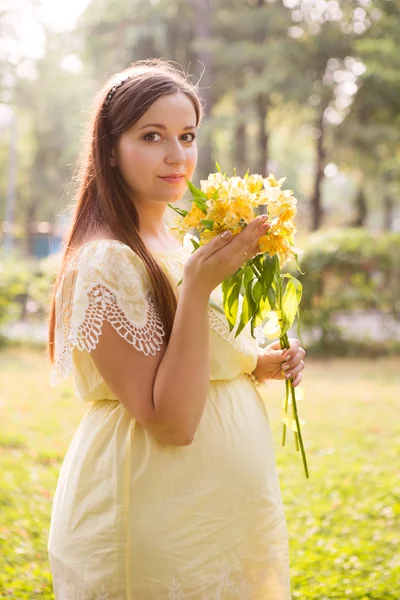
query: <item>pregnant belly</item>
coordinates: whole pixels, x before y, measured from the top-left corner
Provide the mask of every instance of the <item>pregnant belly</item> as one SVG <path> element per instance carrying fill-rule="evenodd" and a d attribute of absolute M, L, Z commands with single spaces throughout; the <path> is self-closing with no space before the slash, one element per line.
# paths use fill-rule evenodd
<path fill-rule="evenodd" d="M 153 557 L 158 557 L 158 568 L 168 570 L 169 564 L 161 558 L 175 556 L 184 565 L 189 557 L 202 559 L 198 569 L 212 568 L 213 561 L 231 553 L 251 557 L 252 568 L 258 568 L 285 533 L 285 523 L 268 417 L 264 404 L 246 378 L 241 377 L 229 382 L 215 382 L 211 384 L 207 405 L 193 443 L 184 447 L 148 448 L 146 467 L 134 458 L 132 473 L 130 522 L 132 534 L 132 559 L 134 564 L 141 565 L 140 572 L 144 574 Z"/>
<path fill-rule="evenodd" d="M 272 436 L 266 407 L 246 377 L 242 376 L 232 381 L 211 382 L 207 404 L 193 442 L 189 446 L 177 447 L 161 445 L 140 428 L 136 428 L 132 453 L 131 485 L 133 493 L 140 504 L 147 505 L 158 502 L 181 503 L 183 511 L 185 506 L 206 505 L 208 500 L 219 498 L 222 511 L 231 510 L 235 512 L 252 505 L 254 499 L 276 493 L 279 488 L 276 469 Z"/>

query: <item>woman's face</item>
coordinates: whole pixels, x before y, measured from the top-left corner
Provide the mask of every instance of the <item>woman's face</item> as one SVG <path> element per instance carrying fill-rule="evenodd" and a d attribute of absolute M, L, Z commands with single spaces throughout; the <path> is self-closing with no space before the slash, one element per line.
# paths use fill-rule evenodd
<path fill-rule="evenodd" d="M 148 200 L 162 203 L 175 202 L 181 199 L 187 188 L 186 179 L 191 179 L 197 163 L 196 126 L 196 112 L 191 100 L 182 92 L 164 96 L 156 100 L 138 121 L 121 135 L 111 159 L 111 166 L 118 166 L 133 195 L 134 200 L 144 201 Z"/>

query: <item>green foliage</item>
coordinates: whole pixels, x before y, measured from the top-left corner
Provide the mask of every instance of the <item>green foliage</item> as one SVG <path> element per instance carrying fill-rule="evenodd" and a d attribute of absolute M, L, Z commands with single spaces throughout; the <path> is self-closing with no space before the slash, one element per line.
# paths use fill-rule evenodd
<path fill-rule="evenodd" d="M 293 600 L 398 600 L 398 579 L 400 575 L 398 536 L 400 525 L 400 490 L 395 465 L 400 451 L 397 391 L 400 384 L 396 359 L 378 361 L 308 361 L 306 385 L 307 394 L 300 410 L 306 421 L 304 435 L 311 477 L 306 482 L 294 446 L 290 441 L 281 449 L 281 411 L 282 382 L 272 382 L 262 393 L 268 409 L 276 451 L 276 456 L 289 532 Z M 47 542 L 52 502 L 61 462 L 85 409 L 74 395 L 72 381 L 66 382 L 51 391 L 46 383 L 50 371 L 43 352 L 9 351 L 0 353 L 2 397 L 2 418 L 0 424 L 0 572 L 0 598 L 6 600 L 54 599 L 47 553 Z"/>
<path fill-rule="evenodd" d="M 369 309 L 374 309 L 391 315 L 395 318 L 400 318 L 400 233 L 375 234 L 361 229 L 341 230 L 322 231 L 310 235 L 301 262 L 301 267 L 305 274 L 300 277 L 303 284 L 302 321 L 306 328 L 317 328 L 319 332 L 317 345 L 319 350 L 327 349 L 340 344 L 341 338 L 339 330 L 334 321 L 335 315 L 340 311 L 354 312 Z"/>
<path fill-rule="evenodd" d="M 32 281 L 32 275 L 27 263 L 15 259 L 11 259 L 6 261 L 0 262 L 0 324 L 13 318 L 18 317 L 20 309 L 20 301 L 26 297 L 30 281 Z"/>
<path fill-rule="evenodd" d="M 54 282 L 57 270 L 60 263 L 60 255 L 56 254 L 40 260 L 31 259 L 27 260 L 17 256 L 0 260 L 0 324 L 21 319 L 22 316 L 25 320 L 33 319 L 40 320 L 45 319 L 48 313 L 48 309 L 51 287 Z M 31 309 L 26 311 L 29 302 Z"/>

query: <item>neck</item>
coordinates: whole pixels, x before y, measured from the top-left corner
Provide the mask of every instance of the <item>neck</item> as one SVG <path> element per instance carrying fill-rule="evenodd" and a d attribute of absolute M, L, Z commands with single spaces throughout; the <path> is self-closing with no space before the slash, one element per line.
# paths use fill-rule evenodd
<path fill-rule="evenodd" d="M 164 214 L 167 207 L 164 203 L 152 202 L 147 199 L 143 202 L 141 202 L 135 199 L 135 206 L 138 212 L 140 225 L 140 235 L 146 245 L 153 248 L 158 242 L 163 242 L 171 237 L 164 221 Z"/>

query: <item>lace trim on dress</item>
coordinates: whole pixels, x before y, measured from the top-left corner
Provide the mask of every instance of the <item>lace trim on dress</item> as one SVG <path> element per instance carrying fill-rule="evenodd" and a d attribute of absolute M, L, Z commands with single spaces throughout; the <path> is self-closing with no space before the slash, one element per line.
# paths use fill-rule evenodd
<path fill-rule="evenodd" d="M 165 333 L 163 325 L 159 318 L 150 294 L 147 297 L 147 321 L 143 327 L 137 327 L 130 322 L 119 305 L 117 299 L 106 286 L 99 284 L 88 293 L 88 305 L 85 318 L 77 327 L 70 326 L 73 319 L 71 305 L 67 306 L 62 317 L 65 332 L 61 354 L 56 351 L 54 364 L 49 382 L 53 387 L 60 379 L 68 377 L 72 371 L 72 356 L 74 348 L 83 351 L 91 352 L 97 345 L 101 334 L 103 322 L 108 321 L 113 327 L 116 332 L 130 344 L 146 355 L 155 355 L 161 348 Z"/>
<path fill-rule="evenodd" d="M 247 345 L 245 340 L 240 335 L 235 339 L 235 333 L 237 330 L 238 322 L 230 332 L 226 317 L 226 316 L 211 306 L 209 308 L 209 323 L 213 330 L 214 330 L 237 350 L 242 353 L 247 354 L 252 354 L 251 348 Z"/>
<path fill-rule="evenodd" d="M 244 331 L 235 338 L 235 334 L 238 328 L 239 322 L 235 324 L 234 328 L 230 332 L 225 314 L 216 309 L 211 305 L 209 308 L 209 322 L 211 327 L 237 350 L 242 353 L 247 354 L 254 354 L 254 347 L 251 342 L 253 338 L 249 340 L 248 337 L 252 335 L 249 331 L 248 336 L 242 334 Z M 261 326 L 259 326 L 254 328 L 254 333 L 256 342 L 259 346 L 263 346 L 266 342 L 266 338 Z"/>
<path fill-rule="evenodd" d="M 256 591 L 255 585 L 248 582 L 237 568 L 232 564 L 223 561 L 219 575 L 217 575 L 213 584 L 213 588 L 212 597 L 209 593 L 201 595 L 201 600 L 251 600 Z M 110 592 L 105 585 L 101 585 L 97 590 L 83 583 L 78 585 L 69 583 L 60 584 L 58 597 L 59 600 L 123 600 Z M 173 577 L 171 584 L 166 592 L 166 596 L 161 597 L 166 600 L 186 600 L 187 596 L 185 592 L 184 588 L 178 578 Z M 53 580 L 56 585 L 59 574 Z M 149 598 L 154 598 L 153 594 L 149 594 Z M 58 562 L 53 559 L 53 563 Z"/>
<path fill-rule="evenodd" d="M 146 290 L 143 274 L 134 266 L 122 248 L 117 251 L 113 250 L 114 254 L 101 264 L 101 270 L 91 267 L 87 257 L 82 259 L 78 270 L 76 265 L 69 265 L 56 297 L 57 319 L 55 338 L 55 357 L 49 383 L 54 387 L 61 378 L 66 378 L 71 374 L 73 363 L 72 357 L 74 348 L 90 353 L 97 345 L 102 331 L 103 322 L 108 321 L 119 335 L 138 350 L 147 355 L 155 355 L 161 348 L 165 334 L 164 326 L 158 315 L 150 290 Z M 69 288 L 71 299 L 66 300 L 62 297 Z M 76 274 L 75 285 L 70 284 Z"/>

